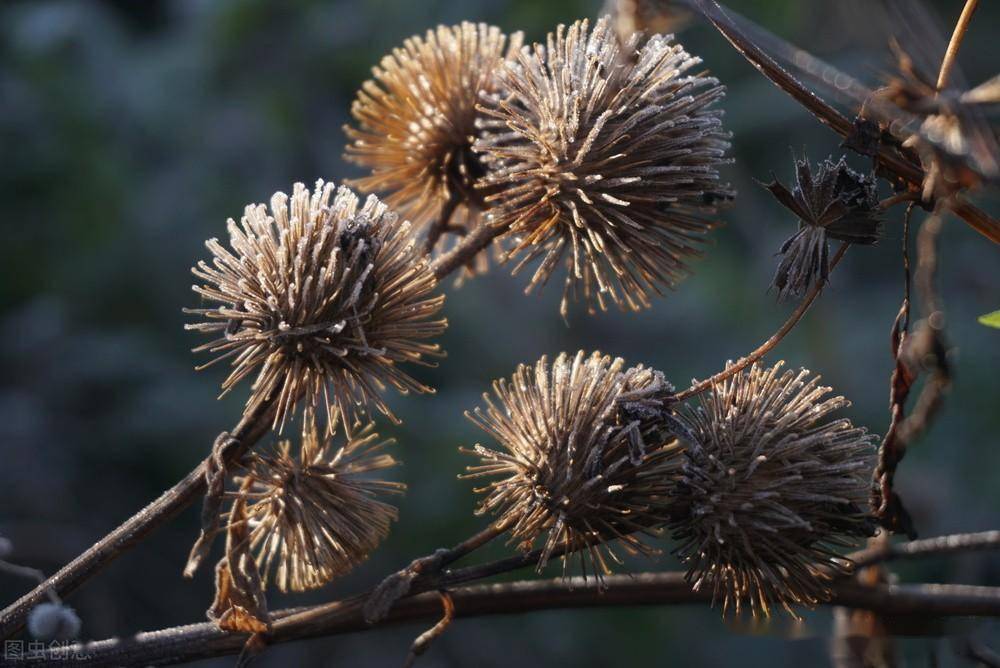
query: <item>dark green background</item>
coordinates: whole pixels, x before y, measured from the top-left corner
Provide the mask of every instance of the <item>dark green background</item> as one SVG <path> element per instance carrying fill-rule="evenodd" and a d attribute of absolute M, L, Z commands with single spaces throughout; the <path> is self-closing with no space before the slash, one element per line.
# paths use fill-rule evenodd
<path fill-rule="evenodd" d="M 205 456 L 215 434 L 237 420 L 246 388 L 221 403 L 214 400 L 224 368 L 196 374 L 181 307 L 196 304 L 189 267 L 205 255 L 204 238 L 225 235 L 225 219 L 295 182 L 357 175 L 341 161 L 344 124 L 354 92 L 383 53 L 416 31 L 464 19 L 487 20 L 538 39 L 558 23 L 598 14 L 597 2 L 474 1 L 118 2 L 4 2 L 0 8 L 0 267 L 0 532 L 15 541 L 17 561 L 53 571 L 171 484 Z M 766 339 L 791 310 L 766 292 L 780 244 L 795 223 L 753 179 L 790 178 L 792 148 L 818 159 L 838 151 L 838 140 L 759 76 L 710 29 L 696 24 L 680 37 L 730 89 L 724 104 L 737 162 L 724 173 L 741 194 L 693 277 L 643 315 L 573 315 L 568 328 L 558 317 L 556 284 L 540 297 L 523 297 L 523 280 L 498 271 L 448 293 L 447 358 L 439 369 L 419 375 L 440 389 L 434 397 L 390 397 L 405 424 L 381 430 L 397 438 L 409 492 L 390 540 L 355 574 L 313 595 L 273 601 L 273 606 L 314 602 L 358 591 L 418 554 L 455 541 L 478 528 L 471 485 L 455 479 L 467 460 L 456 451 L 479 437 L 462 415 L 495 378 L 545 354 L 594 348 L 658 367 L 679 385 L 709 374 Z M 1000 417 L 997 388 L 1000 334 L 975 323 L 976 315 L 1000 308 L 998 249 L 954 219 L 942 235 L 941 277 L 958 380 L 940 419 L 901 465 L 898 484 L 924 535 L 1000 527 Z M 587 612 L 573 611 L 462 621 L 433 646 L 420 665 L 824 665 L 829 612 L 812 613 L 794 633 L 779 620 L 768 633 L 726 626 L 716 612 L 694 607 Z M 903 289 L 899 257 L 902 228 L 895 215 L 880 246 L 853 250 L 833 276 L 831 288 L 773 358 L 812 368 L 854 402 L 849 417 L 881 434 L 887 426 L 888 331 Z M 90 639 L 201 620 L 211 596 L 210 567 L 189 583 L 179 575 L 198 523 L 193 508 L 71 597 Z M 871 82 L 887 65 L 884 29 L 863 1 L 754 1 L 733 6 Z M 271 648 L 258 665 L 398 665 L 419 627 Z M 1000 560 L 983 554 L 900 566 L 902 579 L 1000 585 Z M 985 2 L 960 60 L 972 82 L 996 72 L 1000 7 Z M 932 651 L 953 666 L 952 640 L 926 637 L 903 643 L 911 665 L 927 665 Z M 1000 637 L 1000 626 L 968 623 L 949 630 L 983 639 Z M 25 591 L 28 583 L 0 575 L 0 602 Z M 962 3 L 944 0 L 935 5 L 950 24 Z M 669 553 L 653 568 L 677 568 Z M 996 216 L 996 199 L 981 203 Z"/>

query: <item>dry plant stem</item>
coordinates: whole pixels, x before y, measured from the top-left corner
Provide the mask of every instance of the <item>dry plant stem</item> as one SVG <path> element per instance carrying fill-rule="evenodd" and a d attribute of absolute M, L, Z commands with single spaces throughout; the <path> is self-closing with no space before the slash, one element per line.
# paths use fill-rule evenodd
<path fill-rule="evenodd" d="M 183 479 L 38 586 L 4 609 L 0 615 L 0 638 L 9 638 L 22 627 L 29 612 L 51 591 L 64 597 L 101 570 L 117 557 L 136 545 L 155 529 L 167 522 L 200 497 L 206 489 L 205 474 L 208 460 L 201 463 Z M 230 434 L 237 442 L 228 450 L 226 459 L 231 462 L 241 456 L 269 430 L 273 405 L 267 402 L 256 412 L 244 416 Z"/>
<path fill-rule="evenodd" d="M 756 349 L 722 371 L 702 381 L 692 384 L 692 386 L 676 395 L 677 401 L 682 401 L 706 391 L 716 384 L 733 376 L 763 357 L 778 345 L 783 338 L 794 328 L 809 309 L 824 287 L 824 283 L 816 283 L 804 297 L 800 303 L 785 322 L 775 333 Z M 850 244 L 844 241 L 840 246 L 831 260 L 830 265 L 831 272 L 840 261 Z"/>
<path fill-rule="evenodd" d="M 365 605 L 365 616 L 371 622 L 376 622 L 385 617 L 397 601 L 415 591 L 422 580 L 434 579 L 444 568 L 490 542 L 506 530 L 506 525 L 497 523 L 490 526 L 449 549 L 440 549 L 431 554 L 415 559 L 405 568 L 386 577 L 372 592 L 367 598 Z M 418 591 L 425 591 L 427 587 L 423 586 Z"/>
<path fill-rule="evenodd" d="M 480 252 L 489 246 L 492 240 L 506 232 L 506 227 L 501 225 L 482 224 L 467 234 L 452 250 L 438 258 L 432 265 L 432 269 L 436 278 L 440 281 L 454 271 L 466 265 Z"/>
<path fill-rule="evenodd" d="M 717 28 L 736 50 L 766 77 L 838 134 L 845 138 L 852 134 L 854 127 L 851 121 L 821 98 L 805 87 L 739 30 L 735 23 L 715 0 L 691 0 L 702 14 Z M 948 207 L 971 227 L 994 243 L 1000 244 L 1000 222 L 978 208 L 959 198 L 949 198 Z M 921 188 L 925 177 L 923 169 L 917 164 L 882 145 L 877 156 L 878 163 L 885 172 L 909 183 L 914 188 Z"/>
<path fill-rule="evenodd" d="M 977 551 L 1000 550 L 1000 529 L 975 533 L 949 535 L 893 544 L 889 543 L 873 548 L 869 548 L 850 555 L 856 569 L 860 569 L 876 564 L 894 560 Z"/>
<path fill-rule="evenodd" d="M 457 192 L 453 192 L 449 198 L 444 204 L 440 216 L 429 228 L 426 235 L 424 250 L 425 255 L 431 255 L 442 235 L 447 232 L 453 215 L 461 201 Z"/>
<path fill-rule="evenodd" d="M 978 6 L 980 0 L 967 0 L 962 12 L 957 22 L 942 62 L 936 85 L 937 90 L 940 91 L 947 87 L 952 69 L 956 60 L 959 49 L 970 24 L 972 17 Z"/>
<path fill-rule="evenodd" d="M 414 641 L 403 667 L 410 668 L 415 664 L 417 657 L 426 652 L 432 642 L 442 635 L 450 625 L 454 617 L 455 607 L 453 597 L 446 591 L 438 591 L 443 609 L 443 616 L 433 627 L 418 636 Z"/>
<path fill-rule="evenodd" d="M 708 604 L 711 599 L 711 591 L 693 592 L 683 573 L 667 572 L 607 576 L 607 590 L 600 592 L 594 579 L 584 582 L 581 578 L 519 581 L 463 587 L 448 591 L 454 606 L 454 618 L 523 613 L 540 610 L 651 605 Z M 126 639 L 114 639 L 69 646 L 59 651 L 71 654 L 77 652 L 88 658 L 73 662 L 74 666 L 139 665 L 164 665 L 240 653 L 247 634 L 225 633 L 209 622 L 140 634 Z M 957 616 L 979 616 L 1000 617 L 1000 589 L 957 585 L 903 585 L 868 587 L 849 582 L 837 584 L 829 605 L 866 609 L 886 615 Z M 328 605 L 324 615 L 303 616 L 302 612 L 290 615 L 282 611 L 275 612 L 274 632 L 268 640 L 272 643 L 361 631 L 377 628 L 365 623 L 357 600 Z M 378 627 L 411 622 L 438 620 L 441 614 L 441 600 L 437 592 L 427 592 L 401 601 Z M 47 665 L 41 660 L 22 662 L 26 665 Z M 45 660 L 56 660 L 59 654 L 53 654 Z"/>

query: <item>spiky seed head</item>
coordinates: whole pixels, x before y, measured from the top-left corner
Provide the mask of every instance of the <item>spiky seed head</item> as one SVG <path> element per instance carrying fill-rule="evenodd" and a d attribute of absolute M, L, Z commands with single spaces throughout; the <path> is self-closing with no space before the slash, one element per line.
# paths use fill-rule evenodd
<path fill-rule="evenodd" d="M 344 158 L 372 171 L 370 175 L 351 182 L 363 191 L 384 193 L 387 202 L 419 226 L 439 215 L 446 202 L 454 195 L 462 204 L 451 220 L 456 225 L 475 225 L 478 221 L 478 210 L 482 208 L 481 198 L 473 186 L 485 170 L 472 150 L 476 127 L 478 93 L 493 90 L 495 71 L 507 55 L 521 46 L 520 32 L 508 37 L 497 28 L 481 23 L 464 22 L 458 25 L 429 30 L 423 38 L 414 35 L 382 59 L 380 66 L 374 69 L 374 79 L 364 83 L 351 108 L 358 127 L 344 126 L 350 141 Z"/>
<path fill-rule="evenodd" d="M 783 244 L 779 252 L 782 257 L 772 283 L 777 290 L 779 300 L 802 295 L 815 285 L 826 281 L 829 273 L 829 239 L 869 245 L 877 242 L 883 232 L 875 179 L 852 170 L 842 156 L 838 162 L 828 158 L 819 164 L 814 174 L 807 158 L 795 159 L 796 183 L 791 191 L 775 179 L 765 186 L 780 203 L 795 214 L 799 223 L 799 230 Z"/>
<path fill-rule="evenodd" d="M 721 111 L 713 107 L 725 94 L 715 78 L 689 72 L 701 62 L 667 37 L 653 36 L 637 53 L 634 63 L 619 58 L 620 49 L 635 50 L 637 37 L 620 48 L 606 17 L 590 30 L 587 20 L 558 28 L 545 45 L 523 50 L 498 72 L 500 94 L 483 97 L 484 133 L 475 146 L 490 167 L 481 184 L 492 191 L 486 198 L 494 224 L 509 227 L 511 257 L 519 260 L 514 272 L 540 258 L 527 290 L 543 286 L 564 260 L 566 272 L 562 311 L 565 316 L 570 294 L 582 293 L 589 306 L 604 309 L 609 300 L 623 309 L 637 310 L 649 306 L 651 295 L 672 287 L 688 273 L 687 260 L 696 255 L 706 235 L 715 225 L 716 203 L 734 194 L 718 180 L 718 166 L 725 163 L 730 137 L 721 127 Z"/>
<path fill-rule="evenodd" d="M 403 493 L 405 485 L 371 477 L 397 465 L 397 461 L 383 450 L 393 440 L 380 440 L 370 423 L 337 446 L 328 432 L 318 429 L 315 420 L 306 417 L 300 448 L 296 449 L 290 441 L 281 441 L 270 454 L 251 454 L 245 475 L 237 478 L 246 500 L 245 516 L 249 526 L 248 541 L 265 587 L 270 578 L 281 591 L 303 591 L 323 586 L 363 562 L 388 534 L 391 522 L 397 519 L 397 509 L 384 500 L 385 496 Z"/>
<path fill-rule="evenodd" d="M 233 369 L 223 384 L 223 395 L 246 377 L 255 377 L 246 409 L 249 414 L 271 400 L 277 402 L 274 424 L 281 427 L 302 396 L 307 406 L 326 406 L 330 430 L 336 426 L 334 416 L 340 416 L 349 430 L 369 404 L 395 420 L 380 393 L 388 385 L 403 393 L 434 391 L 404 372 L 405 363 L 431 365 L 427 358 L 441 355 L 438 345 L 426 342 L 444 332 L 446 320 L 436 318 L 445 297 L 435 295 L 436 279 L 410 237 L 409 226 L 373 196 L 360 205 L 357 196 L 343 186 L 334 192 L 334 183 L 318 181 L 312 193 L 301 182 L 294 185 L 291 198 L 280 192 L 272 196 L 270 211 L 262 204 L 247 206 L 239 224 L 229 219 L 230 250 L 214 238 L 205 243 L 213 257 L 211 262 L 200 261 L 192 273 L 204 282 L 192 289 L 217 307 L 187 310 L 204 320 L 186 327 L 216 337 L 194 350 L 217 355 L 208 365 L 229 359 Z"/>
<path fill-rule="evenodd" d="M 823 398 L 831 391 L 807 370 L 783 371 L 781 362 L 767 369 L 756 365 L 717 385 L 701 397 L 700 406 L 681 413 L 692 432 L 676 496 L 687 512 L 676 514 L 670 528 L 679 544 L 676 552 L 688 567 L 687 576 L 696 589 L 709 588 L 726 611 L 769 615 L 772 606 L 781 606 L 793 614 L 792 605 L 810 606 L 829 599 L 831 579 L 850 571 L 852 564 L 837 551 L 855 545 L 874 528 L 866 512 L 873 464 L 873 436 L 844 418 L 830 419 L 828 415 L 850 404 L 842 397 Z"/>
<path fill-rule="evenodd" d="M 511 379 L 501 379 L 493 383 L 494 397 L 484 393 L 485 408 L 476 408 L 468 417 L 500 444 L 497 450 L 478 445 L 465 452 L 481 457 L 481 464 L 468 467 L 465 478 L 491 478 L 489 483 L 475 491 L 486 494 L 476 512 L 496 514 L 496 524 L 508 530 L 512 541 L 524 552 L 541 547 L 540 570 L 555 552 L 562 553 L 565 572 L 567 555 L 582 549 L 585 572 L 587 560 L 599 581 L 610 571 L 608 560 L 620 562 L 611 543 L 618 543 L 629 553 L 652 553 L 639 537 L 654 532 L 665 523 L 669 514 L 670 490 L 679 459 L 679 445 L 660 416 L 671 414 L 672 388 L 660 373 L 641 366 L 625 369 L 623 360 L 595 353 L 588 357 L 581 351 L 574 358 L 561 353 L 551 365 L 544 356 L 534 365 L 520 365 Z"/>

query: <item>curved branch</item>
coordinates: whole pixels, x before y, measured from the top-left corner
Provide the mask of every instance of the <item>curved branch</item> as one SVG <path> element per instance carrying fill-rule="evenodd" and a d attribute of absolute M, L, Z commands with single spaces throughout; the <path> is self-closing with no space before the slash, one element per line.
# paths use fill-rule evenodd
<path fill-rule="evenodd" d="M 707 604 L 711 602 L 711 591 L 694 592 L 682 573 L 668 572 L 610 576 L 605 578 L 606 590 L 599 589 L 595 580 L 581 578 L 537 580 L 470 586 L 449 590 L 456 618 L 520 613 L 542 610 L 651 605 Z M 213 623 L 202 623 L 140 634 L 124 639 L 113 639 L 67 646 L 46 654 L 37 661 L 25 660 L 22 665 L 42 665 L 66 656 L 77 655 L 74 666 L 119 665 L 163 665 L 239 653 L 248 635 L 220 631 Z M 866 586 L 846 582 L 838 584 L 828 605 L 871 610 L 883 615 L 961 616 L 1000 617 L 1000 589 L 959 585 L 914 585 Z M 359 602 L 355 600 L 336 605 L 323 616 L 311 616 L 304 622 L 300 612 L 288 615 L 286 611 L 275 612 L 274 630 L 267 642 L 274 644 L 305 638 L 336 635 L 410 622 L 436 621 L 442 611 L 440 597 L 432 591 L 401 600 L 385 620 L 376 625 L 365 624 Z"/>
<path fill-rule="evenodd" d="M 824 287 L 824 282 L 818 282 L 812 287 L 782 326 L 770 337 L 756 349 L 725 369 L 703 381 L 692 384 L 692 386 L 676 395 L 677 401 L 682 401 L 701 393 L 709 389 L 716 384 L 733 376 L 760 359 L 777 346 L 780 341 L 794 328 L 809 309 Z M 840 262 L 850 244 L 845 241 L 837 250 L 830 263 L 830 271 Z"/>

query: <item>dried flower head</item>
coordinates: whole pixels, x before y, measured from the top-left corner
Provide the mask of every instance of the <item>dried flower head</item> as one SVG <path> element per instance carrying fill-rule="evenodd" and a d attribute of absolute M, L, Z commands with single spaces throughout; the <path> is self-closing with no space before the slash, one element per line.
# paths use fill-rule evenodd
<path fill-rule="evenodd" d="M 608 299 L 623 309 L 648 308 L 650 295 L 671 287 L 688 273 L 685 261 L 696 254 L 708 231 L 714 227 L 715 202 L 732 198 L 733 192 L 718 182 L 718 166 L 724 164 L 729 135 L 721 129 L 721 111 L 712 108 L 725 92 L 713 77 L 686 73 L 701 62 L 665 37 L 655 35 L 638 51 L 634 62 L 622 62 L 619 50 L 636 51 L 638 36 L 620 48 L 606 17 L 589 30 L 587 21 L 559 27 L 543 46 L 523 50 L 498 73 L 500 94 L 484 97 L 483 112 L 488 118 L 476 147 L 490 166 L 482 184 L 494 190 L 486 197 L 494 223 L 508 228 L 514 243 L 509 255 L 520 260 L 514 271 L 541 257 L 527 291 L 545 283 L 563 259 L 567 269 L 562 309 L 565 316 L 569 292 L 581 291 L 587 301 L 604 309 Z"/>
<path fill-rule="evenodd" d="M 807 159 L 795 159 L 796 183 L 792 192 L 775 179 L 765 186 L 779 202 L 795 214 L 799 221 L 799 230 L 783 244 L 779 252 L 782 257 L 773 280 L 779 299 L 802 295 L 814 285 L 827 280 L 829 271 L 829 253 L 828 238 L 859 244 L 875 244 L 880 237 L 882 230 L 875 179 L 852 170 L 843 157 L 837 163 L 828 158 L 819 164 L 814 175 Z"/>
<path fill-rule="evenodd" d="M 439 346 L 424 342 L 442 333 L 447 321 L 435 318 L 445 298 L 433 294 L 437 282 L 409 235 L 409 226 L 372 196 L 360 208 L 357 196 L 342 186 L 330 202 L 335 184 L 318 181 L 313 192 L 296 183 L 291 198 L 280 192 L 272 197 L 270 214 L 264 204 L 247 206 L 240 224 L 228 220 L 231 252 L 214 238 L 205 243 L 213 256 L 211 264 L 201 260 L 192 272 L 205 283 L 192 289 L 218 308 L 188 309 L 205 320 L 186 327 L 218 337 L 194 350 L 217 354 L 212 363 L 231 358 L 233 370 L 223 384 L 223 395 L 244 378 L 256 374 L 246 411 L 253 412 L 271 400 L 277 402 L 274 425 L 283 425 L 301 395 L 309 406 L 334 405 L 328 423 L 332 431 L 336 414 L 342 417 L 348 430 L 369 403 L 392 419 L 393 415 L 379 394 L 388 384 L 403 393 L 434 391 L 403 372 L 402 363 L 430 364 L 424 357 L 440 355 Z"/>
<path fill-rule="evenodd" d="M 468 467 L 467 478 L 496 478 L 477 491 L 487 494 L 476 512 L 497 514 L 496 523 L 509 531 L 512 540 L 525 553 L 541 542 L 540 570 L 554 553 L 561 552 L 565 571 L 567 554 L 583 549 L 598 580 L 610 570 L 606 557 L 621 563 L 609 543 L 617 541 L 629 554 L 653 552 L 638 536 L 653 532 L 665 523 L 670 511 L 670 492 L 681 450 L 670 429 L 672 389 L 659 372 L 640 366 L 625 370 L 623 361 L 596 353 L 587 358 L 582 351 L 571 358 L 562 353 L 550 367 L 545 356 L 534 366 L 520 365 L 510 381 L 503 379 L 493 383 L 496 401 L 484 393 L 485 409 L 477 408 L 467 417 L 499 442 L 500 451 L 477 445 L 467 453 L 479 456 L 483 463 Z"/>
<path fill-rule="evenodd" d="M 252 454 L 245 475 L 237 479 L 241 484 L 240 496 L 246 499 L 245 516 L 249 528 L 247 545 L 254 554 L 264 587 L 271 577 L 281 591 L 301 591 L 321 587 L 365 560 L 388 534 L 391 522 L 397 520 L 397 509 L 381 499 L 386 495 L 402 493 L 406 485 L 371 478 L 371 474 L 396 466 L 398 461 L 382 451 L 392 440 L 380 440 L 370 423 L 339 447 L 307 417 L 299 451 L 294 453 L 291 441 L 281 441 L 272 453 L 266 455 Z"/>
<path fill-rule="evenodd" d="M 418 225 L 437 217 L 452 197 L 462 203 L 451 219 L 454 226 L 477 224 L 482 201 L 473 186 L 485 170 L 472 150 L 476 127 L 478 93 L 493 90 L 494 73 L 506 55 L 520 47 L 520 32 L 508 38 L 496 27 L 467 22 L 426 32 L 426 37 L 413 36 L 382 59 L 380 66 L 374 69 L 374 80 L 365 82 L 351 108 L 359 127 L 344 126 L 350 140 L 345 158 L 372 171 L 371 175 L 351 182 L 364 191 L 385 193 L 387 202 Z"/>
<path fill-rule="evenodd" d="M 851 563 L 835 550 L 855 545 L 861 537 L 870 535 L 872 526 L 866 512 L 871 483 L 873 437 L 844 418 L 828 420 L 827 415 L 850 404 L 842 397 L 822 398 L 830 391 L 806 370 L 781 372 L 781 362 L 767 369 L 754 365 L 702 395 L 700 407 L 683 413 L 692 434 L 676 496 L 688 512 L 676 515 L 670 527 L 680 544 L 676 552 L 688 564 L 688 577 L 696 589 L 711 587 L 714 600 L 722 600 L 724 614 L 732 607 L 738 615 L 743 608 L 768 615 L 772 606 L 812 605 L 828 599 L 830 580 L 851 570 Z"/>

